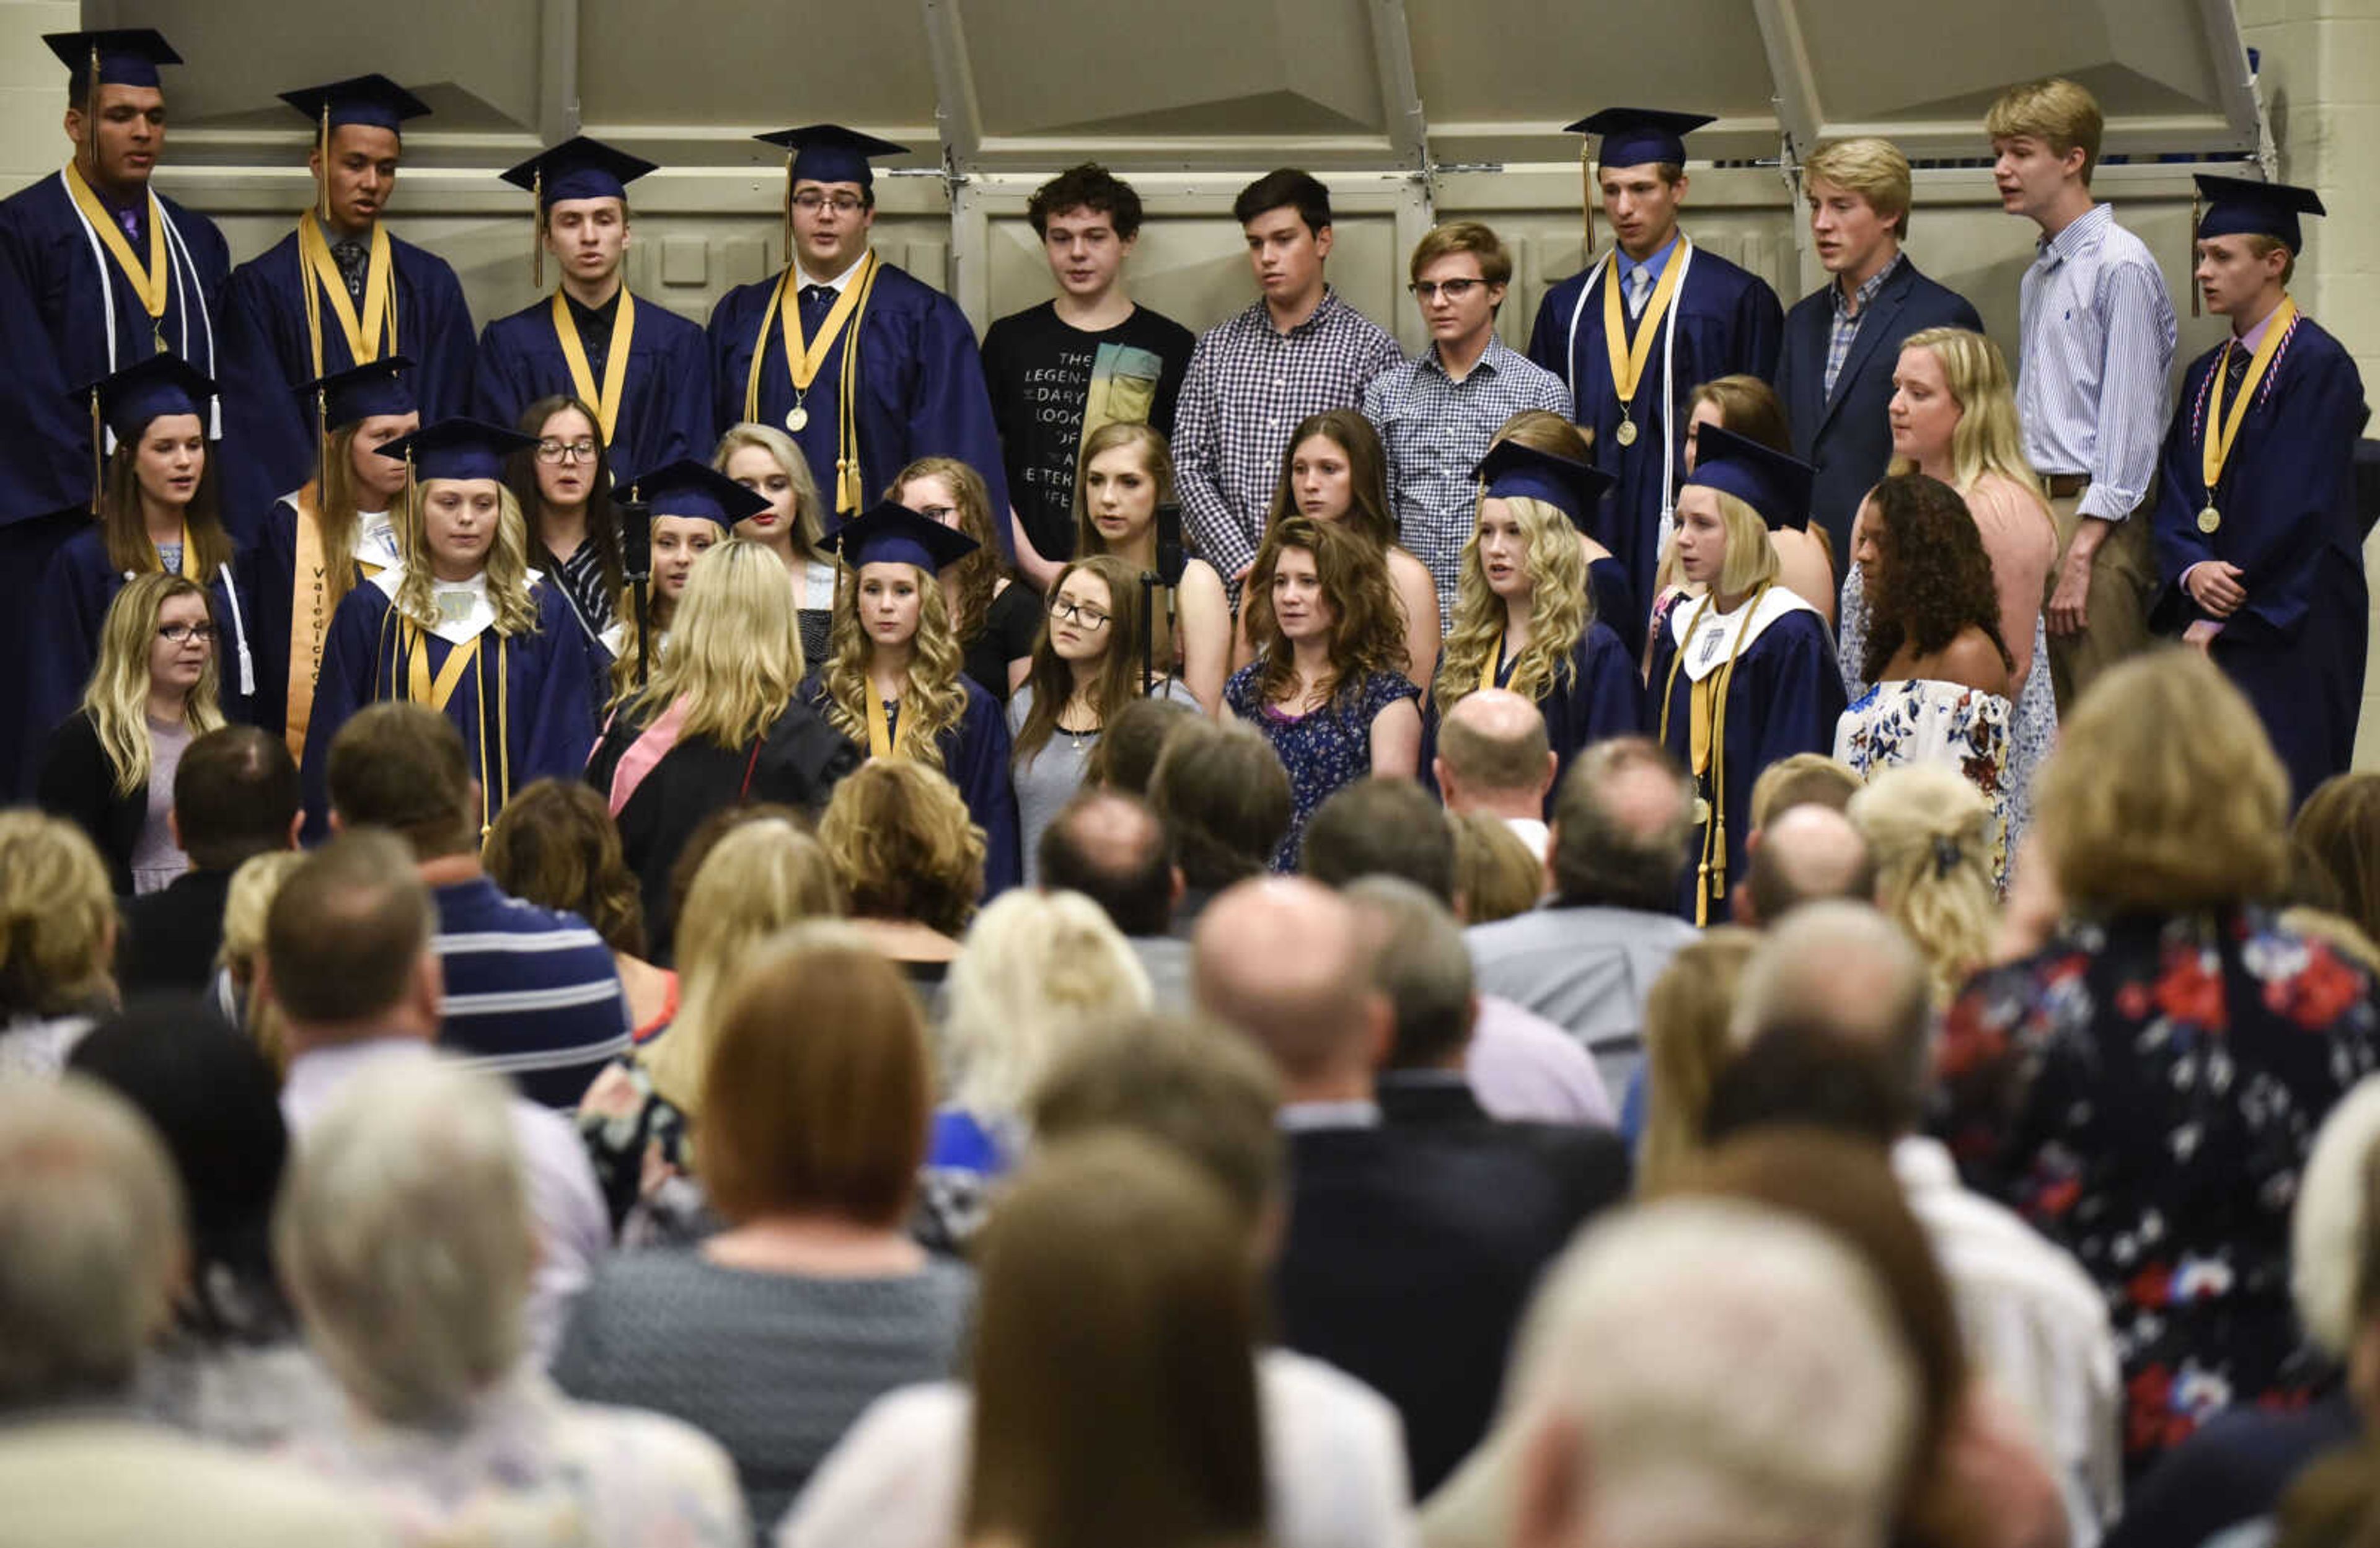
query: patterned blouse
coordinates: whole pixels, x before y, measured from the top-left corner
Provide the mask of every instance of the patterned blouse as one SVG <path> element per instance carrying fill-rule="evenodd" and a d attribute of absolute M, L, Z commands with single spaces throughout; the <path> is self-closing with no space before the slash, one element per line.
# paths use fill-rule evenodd
<path fill-rule="evenodd" d="M 657 1091 L 644 1068 L 632 1054 L 614 1058 L 594 1081 L 577 1113 L 577 1127 L 623 1249 L 691 1243 L 719 1228 L 695 1171 L 686 1116 Z"/>
<path fill-rule="evenodd" d="M 1980 975 L 1947 1012 L 1939 1051 L 1937 1132 L 1952 1146 L 1968 1184 L 2009 1205 L 2078 1259 L 2108 1301 L 2127 1386 L 2126 1459 L 2133 1476 L 2226 1406 L 2301 1407 L 2332 1376 L 2299 1336 L 2289 1294 L 2289 1226 L 2300 1176 L 2318 1125 L 2335 1100 L 2374 1067 L 2380 1027 L 2370 978 L 2319 942 L 2294 933 L 2262 907 L 2229 907 L 2204 913 L 2066 922 L 2040 954 Z"/>
<path fill-rule="evenodd" d="M 1371 672 L 1354 693 L 1335 695 L 1330 704 L 1301 715 L 1291 715 L 1275 705 L 1260 703 L 1262 659 L 1232 674 L 1223 695 L 1232 712 L 1253 724 L 1272 743 L 1289 774 L 1293 794 L 1292 826 L 1271 865 L 1278 873 L 1297 871 L 1304 828 L 1313 814 L 1330 794 L 1371 773 L 1370 730 L 1377 716 L 1399 700 L 1419 701 L 1419 690 L 1403 675 L 1394 672 Z"/>
<path fill-rule="evenodd" d="M 1879 683 L 1869 688 L 1839 717 L 1833 756 L 1869 780 L 1885 768 L 1934 763 L 1955 770 L 1991 802 L 1994 815 L 1985 836 L 1990 871 L 1996 884 L 2005 888 L 2008 859 L 2010 701 L 2004 697 L 1947 681 L 1913 678 Z"/>

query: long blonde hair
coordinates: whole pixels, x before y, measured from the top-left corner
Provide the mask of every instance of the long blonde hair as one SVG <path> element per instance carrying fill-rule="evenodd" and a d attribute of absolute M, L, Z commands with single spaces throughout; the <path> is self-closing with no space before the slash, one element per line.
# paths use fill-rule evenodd
<path fill-rule="evenodd" d="M 1988 473 L 2012 480 L 2039 501 L 2045 496 L 2041 481 L 2024 456 L 2012 384 L 2002 352 L 1995 343 L 1979 333 L 1948 326 L 1919 331 L 1902 341 L 1900 350 L 1926 349 L 1941 367 L 1948 390 L 1961 410 L 1951 439 L 1951 483 L 1963 493 Z M 1895 457 L 1888 471 L 1894 475 L 1917 471 L 1912 459 Z"/>
<path fill-rule="evenodd" d="M 526 519 L 516 499 L 501 480 L 487 480 L 495 484 L 499 494 L 499 519 L 484 568 L 489 600 L 495 615 L 494 627 L 499 635 L 511 637 L 535 632 L 539 611 L 528 588 Z M 439 623 L 430 549 L 426 534 L 426 504 L 429 484 L 442 480 L 417 480 L 399 502 L 395 534 L 402 572 L 394 599 L 395 611 L 427 629 Z"/>
<path fill-rule="evenodd" d="M 913 565 L 919 590 L 919 613 L 908 683 L 901 700 L 902 727 L 897 737 L 922 762 L 940 770 L 942 758 L 935 738 L 960 724 L 967 705 L 963 650 L 953 630 L 936 575 Z M 868 697 L 874 692 L 867 674 L 874 645 L 858 618 L 859 577 L 856 568 L 848 584 L 837 589 L 832 658 L 825 675 L 828 721 L 860 746 L 868 746 Z"/>
<path fill-rule="evenodd" d="M 1665 1191 L 1703 1147 L 1703 1122 L 1712 1086 L 1731 1054 L 1729 1030 L 1742 977 L 1760 939 L 1756 933 L 1737 925 L 1714 925 L 1679 950 L 1649 988 L 1645 1013 L 1646 1111 L 1637 1155 L 1637 1188 L 1640 1198 Z"/>
<path fill-rule="evenodd" d="M 1567 686 L 1575 671 L 1572 656 L 1577 644 L 1595 622 L 1594 607 L 1586 566 L 1574 527 L 1568 515 L 1548 502 L 1530 498 L 1512 498 L 1502 502 L 1517 519 L 1527 539 L 1526 570 L 1534 588 L 1530 605 L 1531 638 L 1515 660 L 1509 686 L 1523 697 L 1538 698 L 1558 685 Z M 1490 589 L 1480 555 L 1479 522 L 1488 497 L 1483 492 L 1475 499 L 1475 526 L 1462 550 L 1453 627 L 1445 644 L 1432 693 L 1435 706 L 1441 714 L 1480 685 L 1481 675 L 1495 656 L 1506 628 L 1506 603 Z"/>
<path fill-rule="evenodd" d="M 705 857 L 690 887 L 674 932 L 681 987 L 680 1007 L 667 1034 L 647 1044 L 638 1054 L 660 1094 L 690 1119 L 698 1115 L 720 1013 L 739 981 L 738 969 L 754 959 L 761 943 L 785 927 L 809 920 L 844 916 L 844 896 L 826 852 L 820 841 L 784 818 L 759 818 L 728 831 Z"/>
<path fill-rule="evenodd" d="M 153 570 L 135 575 L 115 594 L 103 623 L 98 660 L 81 702 L 115 774 L 115 794 L 127 796 L 148 781 L 152 765 L 152 745 L 146 715 L 151 683 L 151 654 L 164 604 L 176 597 L 197 597 L 212 623 L 212 602 L 204 587 L 181 575 Z M 193 738 L 225 724 L 218 701 L 218 666 L 212 650 L 205 668 L 185 700 L 186 726 Z"/>
<path fill-rule="evenodd" d="M 681 737 L 703 737 L 731 750 L 761 741 L 787 708 L 807 672 L 795 606 L 781 562 L 759 542 L 732 538 L 698 556 L 674 611 L 667 652 L 653 667 L 646 702 L 657 709 L 687 699 Z"/>
<path fill-rule="evenodd" d="M 769 455 L 791 481 L 795 498 L 795 514 L 791 527 L 792 546 L 798 559 L 818 559 L 824 532 L 823 506 L 816 478 L 797 443 L 783 431 L 772 426 L 748 421 L 735 424 L 722 435 L 710 461 L 713 470 L 724 474 L 735 451 L 747 448 L 759 449 Z"/>
<path fill-rule="evenodd" d="M 1995 814 L 1988 798 L 1953 768 L 1923 762 L 1883 769 L 1852 797 L 1845 814 L 1865 839 L 1876 864 L 1878 905 L 1905 933 L 1925 961 L 1935 1008 L 1946 1007 L 1988 955 L 1999 916 L 1990 843 Z"/>
<path fill-rule="evenodd" d="M 1100 906 L 1079 892 L 1015 889 L 992 901 L 969 924 L 963 950 L 950 967 L 944 1035 L 953 1103 L 986 1119 L 1021 1120 L 1043 1079 L 1091 1031 L 1152 1009 L 1151 985 L 1137 955 Z"/>

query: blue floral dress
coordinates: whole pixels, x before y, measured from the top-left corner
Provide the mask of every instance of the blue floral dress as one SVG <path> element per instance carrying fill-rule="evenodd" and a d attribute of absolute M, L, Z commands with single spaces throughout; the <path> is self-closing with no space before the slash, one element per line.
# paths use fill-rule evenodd
<path fill-rule="evenodd" d="M 1850 705 L 1838 720 L 1833 755 L 1868 779 L 1888 768 L 1925 763 L 1938 764 L 1957 771 L 1990 801 L 1994 814 L 1985 840 L 1994 885 L 2006 889 L 2010 791 L 2009 776 L 2010 704 L 2007 698 L 1957 683 L 1929 679 L 1906 679 L 1875 684 Z"/>
<path fill-rule="evenodd" d="M 1311 816 L 1332 792 L 1371 773 L 1370 729 L 1377 716 L 1398 700 L 1419 701 L 1419 689 L 1400 672 L 1374 672 L 1322 707 L 1298 716 L 1258 701 L 1264 662 L 1260 659 L 1233 673 L 1225 686 L 1224 700 L 1233 713 L 1257 727 L 1272 744 L 1289 773 L 1293 794 L 1292 827 L 1271 863 L 1276 872 L 1293 873 L 1298 868 L 1304 829 Z"/>
<path fill-rule="evenodd" d="M 2380 1026 L 2370 978 L 2320 942 L 2294 933 L 2260 907 L 2229 907 L 2193 914 L 2067 921 L 2039 954 L 1979 975 L 1947 1012 L 1939 1046 L 1934 1131 L 1952 1147 L 1968 1185 L 2010 1207 L 2075 1256 L 2107 1298 L 2126 1383 L 2125 1458 L 2132 1477 L 2226 1406 L 2296 1408 L 2317 1397 L 2335 1373 L 2300 1338 L 2289 1293 L 2289 1223 L 2300 1178 L 2318 1126 L 2337 1099 L 2374 1068 Z"/>

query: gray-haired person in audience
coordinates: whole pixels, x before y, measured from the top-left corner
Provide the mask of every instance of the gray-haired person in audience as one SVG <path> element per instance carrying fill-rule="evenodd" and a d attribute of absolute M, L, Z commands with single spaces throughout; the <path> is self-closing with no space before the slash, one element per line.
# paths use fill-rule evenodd
<path fill-rule="evenodd" d="M 293 1441 L 293 1457 L 349 1494 L 370 1503 L 419 1541 L 562 1541 L 624 1547 L 658 1542 L 737 1548 L 750 1539 L 734 1467 L 721 1446 L 686 1425 L 655 1414 L 569 1402 L 525 1359 L 525 1303 L 538 1249 L 507 1090 L 496 1078 L 443 1061 L 416 1059 L 379 1070 L 368 1085 L 353 1085 L 315 1122 L 275 1215 L 275 1246 L 313 1346 L 350 1399 L 338 1421 Z"/>

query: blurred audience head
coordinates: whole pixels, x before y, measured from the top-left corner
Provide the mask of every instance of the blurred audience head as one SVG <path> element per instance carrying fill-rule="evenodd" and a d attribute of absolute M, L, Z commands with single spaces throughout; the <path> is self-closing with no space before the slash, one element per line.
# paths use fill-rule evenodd
<path fill-rule="evenodd" d="M 310 853 L 281 885 L 267 916 L 261 990 L 282 1017 L 293 1058 L 319 1046 L 394 1034 L 432 1038 L 441 1022 L 442 977 L 432 943 L 437 925 L 433 901 L 414 865 L 411 850 L 385 832 L 348 831 Z"/>
<path fill-rule="evenodd" d="M 1766 936 L 1744 971 L 1730 1031 L 1738 1050 L 1755 1048 L 1773 1040 L 1825 1045 L 1831 1042 L 1869 1052 L 1884 1080 L 1898 1131 L 1913 1127 L 1931 1084 L 1933 1016 L 1925 962 L 1897 925 L 1871 906 L 1846 901 L 1808 904 Z"/>
<path fill-rule="evenodd" d="M 1840 813 L 1864 782 L 1861 775 L 1848 765 L 1827 755 L 1806 752 L 1791 755 L 1767 765 L 1755 779 L 1753 788 L 1751 815 L 1754 831 L 1759 831 L 1785 811 L 1803 804 L 1816 804 Z"/>
<path fill-rule="evenodd" d="M 1483 812 L 1499 817 L 1539 817 L 1558 766 L 1540 711 L 1532 700 L 1508 690 L 1488 688 L 1463 695 L 1447 712 L 1439 727 L 1433 770 L 1448 812 Z"/>
<path fill-rule="evenodd" d="M 1524 913 L 1536 906 L 1544 891 L 1546 867 L 1504 819 L 1480 811 L 1448 812 L 1446 819 L 1455 841 L 1455 892 L 1459 914 L 1465 925 L 1487 924 Z"/>
<path fill-rule="evenodd" d="M 1874 901 L 1896 923 L 1926 960 L 1935 1003 L 1945 1006 L 1989 956 L 2001 909 L 1993 859 L 2001 822 L 1988 797 L 1956 771 L 1942 765 L 1916 764 L 1885 769 L 1853 798 L 1848 813 L 1875 857 Z"/>
<path fill-rule="evenodd" d="M 917 923 L 950 937 L 964 932 L 984 886 L 985 840 L 957 790 L 941 772 L 907 759 L 878 759 L 866 762 L 836 786 L 818 831 L 843 887 L 852 917 Z"/>
<path fill-rule="evenodd" d="M 646 955 L 647 942 L 638 877 L 626 866 L 619 832 L 602 795 L 583 782 L 544 779 L 522 788 L 505 804 L 490 833 L 481 856 L 491 879 L 506 894 L 544 907 L 579 914 L 615 953 L 638 959 Z"/>
<path fill-rule="evenodd" d="M 117 914 L 106 864 L 83 830 L 70 822 L 25 808 L 0 810 L 0 1022 L 91 1013 L 114 1001 L 112 962 L 117 930 Z"/>
<path fill-rule="evenodd" d="M 419 861 L 477 852 L 480 842 L 480 793 L 470 776 L 461 733 L 443 713 L 419 703 L 390 702 L 370 705 L 351 717 L 333 738 L 327 764 L 327 787 L 335 827 L 385 828 L 406 841 Z"/>
<path fill-rule="evenodd" d="M 949 973 L 942 1046 L 950 1064 L 950 1097 L 957 1106 L 982 1117 L 1005 1119 L 1023 1116 L 1042 1076 L 1092 1024 L 1148 1012 L 1152 999 L 1149 979 L 1129 943 L 1097 904 L 1078 893 L 1014 889 L 995 900 L 977 916 Z"/>
<path fill-rule="evenodd" d="M 1694 797 L 1691 781 L 1674 757 L 1658 744 L 1643 737 L 1620 737 L 1590 745 L 1574 760 L 1557 794 L 1548 870 L 1555 901 L 1567 906 L 1600 905 L 1665 913 L 1675 908 L 1680 878 L 1685 867 Z"/>
<path fill-rule="evenodd" d="M 1342 894 L 1354 910 L 1367 952 L 1371 986 L 1387 1000 L 1392 1018 L 1392 1037 L 1384 1068 L 1397 1070 L 1462 1070 L 1476 1017 L 1477 1004 L 1474 968 L 1460 925 L 1439 897 L 1402 877 L 1375 874 L 1349 883 Z"/>
<path fill-rule="evenodd" d="M 1388 876 L 1409 881 L 1451 908 L 1455 893 L 1456 845 L 1440 806 L 1413 780 L 1370 775 L 1346 785 L 1327 798 L 1309 819 L 1302 845 L 1300 873 L 1327 887 L 1341 888 L 1365 877 Z"/>
<path fill-rule="evenodd" d="M 2367 1415 L 2380 1413 L 2380 1079 L 2366 1077 L 2335 1106 L 2321 1125 L 2300 1181 L 2291 1220 L 2291 1290 L 2301 1324 L 2313 1347 L 2347 1369 L 2357 1403 Z"/>
<path fill-rule="evenodd" d="M 2320 784 L 2299 809 L 2291 826 L 2291 865 L 2300 901 L 2339 915 L 2357 925 L 2367 940 L 2380 941 L 2380 772 L 2363 770 L 2337 775 Z"/>
<path fill-rule="evenodd" d="M 240 1018 L 242 1028 L 276 1072 L 285 1068 L 289 1055 L 280 1013 L 256 990 L 258 970 L 262 961 L 269 913 L 282 885 L 306 858 L 304 851 L 284 850 L 254 854 L 235 870 L 225 896 L 222 939 L 215 962 L 230 983 L 231 1004 Z"/>
<path fill-rule="evenodd" d="M 1195 707 L 1173 700 L 1143 697 L 1124 705 L 1105 725 L 1086 763 L 1084 784 L 1126 795 L 1146 796 L 1165 742 L 1181 725 L 1203 719 Z"/>
<path fill-rule="evenodd" d="M 172 819 L 177 841 L 198 871 L 230 872 L 254 854 L 292 848 L 299 815 L 298 771 L 283 740 L 251 726 L 231 725 L 198 736 L 183 752 L 174 779 Z"/>
<path fill-rule="evenodd" d="M 1370 958 L 1354 911 L 1343 899 L 1309 879 L 1267 877 L 1243 883 L 1221 894 L 1201 917 L 1194 941 L 1193 979 L 1196 1001 L 1205 1011 L 1255 1039 L 1281 1069 L 1292 1100 L 1365 1099 L 1371 1095 L 1372 1075 L 1385 1058 L 1392 1038 L 1391 1011 L 1370 982 Z"/>
<path fill-rule="evenodd" d="M 1743 885 L 1742 922 L 1755 928 L 1772 926 L 1802 904 L 1826 899 L 1872 900 L 1876 885 L 1876 862 L 1860 830 L 1841 813 L 1815 803 L 1786 808 L 1757 833 L 1759 841 L 1750 853 L 1750 873 Z"/>
<path fill-rule="evenodd" d="M 1673 955 L 1648 993 L 1645 1016 L 1645 1119 L 1637 1154 L 1637 1191 L 1645 1195 L 1659 1191 L 1703 1146 L 1704 1119 L 1714 1081 L 1733 1053 L 1730 1031 L 1742 976 L 1762 937 L 1746 927 L 1712 925 Z"/>
<path fill-rule="evenodd" d="M 1149 782 L 1148 801 L 1172 836 L 1177 861 L 1188 887 L 1211 892 L 1263 873 L 1289 830 L 1293 807 L 1289 778 L 1276 751 L 1260 732 L 1242 722 L 1219 723 L 1201 719 L 1186 720 L 1168 736 Z"/>
<path fill-rule="evenodd" d="M 1155 937 L 1167 934 L 1181 884 L 1169 835 L 1154 811 L 1140 797 L 1088 786 L 1063 806 L 1043 833 L 1037 851 L 1041 885 L 1047 889 L 1077 891 L 1097 903 L 1127 937 Z"/>

